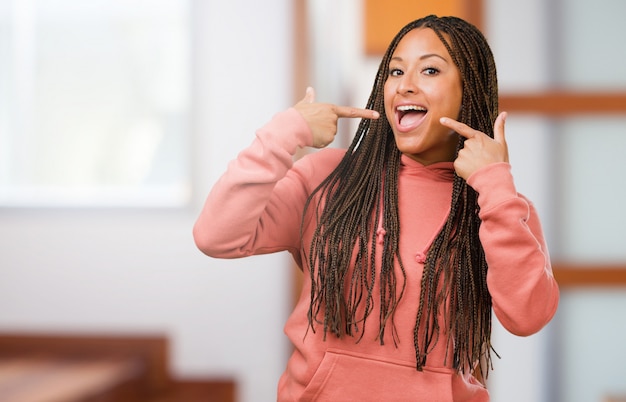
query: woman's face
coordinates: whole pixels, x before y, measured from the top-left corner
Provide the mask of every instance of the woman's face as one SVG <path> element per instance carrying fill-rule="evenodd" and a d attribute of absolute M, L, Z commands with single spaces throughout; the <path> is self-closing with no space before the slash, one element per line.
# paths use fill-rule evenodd
<path fill-rule="evenodd" d="M 399 43 L 392 56 L 389 66 L 389 74 L 384 86 L 384 99 L 386 116 L 392 128 L 398 149 L 407 156 L 425 165 L 445 161 L 454 161 L 459 136 L 439 123 L 441 117 L 459 118 L 462 95 L 462 89 L 460 73 L 442 42 L 431 28 L 417 28 L 406 34 Z"/>

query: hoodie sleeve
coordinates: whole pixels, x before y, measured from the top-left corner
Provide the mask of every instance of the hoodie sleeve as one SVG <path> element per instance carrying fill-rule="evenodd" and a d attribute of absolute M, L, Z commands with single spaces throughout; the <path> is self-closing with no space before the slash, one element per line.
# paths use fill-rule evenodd
<path fill-rule="evenodd" d="M 299 234 L 303 207 L 307 197 L 306 181 L 301 179 L 298 171 L 290 171 L 294 163 L 293 158 L 298 148 L 311 145 L 312 135 L 305 121 L 295 109 L 291 108 L 274 116 L 269 123 L 257 131 L 256 137 L 250 146 L 239 153 L 236 159 L 230 162 L 225 173 L 221 176 L 211 190 L 193 228 L 194 241 L 199 249 L 209 256 L 223 258 L 235 258 L 286 250 L 292 252 L 299 247 Z"/>
<path fill-rule="evenodd" d="M 517 193 L 508 163 L 496 163 L 481 169 L 468 178 L 468 182 L 479 194 L 480 217 L 482 221 L 479 233 L 488 265 L 487 284 L 492 297 L 494 312 L 504 327 L 513 334 L 527 336 L 537 332 L 551 320 L 557 309 L 559 298 L 559 288 L 553 276 L 549 255 L 538 214 L 531 202 L 523 196 Z"/>

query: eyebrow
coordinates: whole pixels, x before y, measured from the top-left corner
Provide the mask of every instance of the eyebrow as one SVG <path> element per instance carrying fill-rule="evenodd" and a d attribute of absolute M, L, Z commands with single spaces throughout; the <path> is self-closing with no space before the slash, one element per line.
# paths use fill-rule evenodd
<path fill-rule="evenodd" d="M 449 61 L 442 56 L 438 54 L 434 53 L 428 53 L 430 54 L 425 54 L 419 57 L 419 60 L 423 60 L 434 57 L 438 58 L 442 60 L 447 63 L 449 63 Z M 399 61 L 403 61 L 403 58 L 398 56 L 396 56 L 391 58 L 392 62 L 394 60 Z"/>

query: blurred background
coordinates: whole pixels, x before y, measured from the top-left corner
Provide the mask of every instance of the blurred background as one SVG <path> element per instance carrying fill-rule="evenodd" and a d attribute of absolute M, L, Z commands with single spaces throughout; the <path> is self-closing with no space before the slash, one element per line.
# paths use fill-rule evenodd
<path fill-rule="evenodd" d="M 318 101 L 364 106 L 382 53 L 392 36 L 404 23 L 428 13 L 461 15 L 480 27 L 492 45 L 498 67 L 502 109 L 508 111 L 507 136 L 517 188 L 535 202 L 541 216 L 563 297 L 555 320 L 537 335 L 519 339 L 495 324 L 493 344 L 500 357 L 487 381 L 494 402 L 581 402 L 626 400 L 626 291 L 626 228 L 624 172 L 626 168 L 626 54 L 624 50 L 626 3 L 620 0 L 524 0 L 456 0 L 427 5 L 408 0 L 229 0 L 0 0 L 0 334 L 106 336 L 164 336 L 168 342 L 168 369 L 175 378 L 231 378 L 237 385 L 237 401 L 250 402 L 275 400 L 277 382 L 291 350 L 282 328 L 292 303 L 298 276 L 287 254 L 228 261 L 206 258 L 195 248 L 190 230 L 208 191 L 238 151 L 250 143 L 257 128 L 301 98 L 307 85 L 315 85 Z M 342 122 L 336 146 L 347 143 L 353 127 Z"/>

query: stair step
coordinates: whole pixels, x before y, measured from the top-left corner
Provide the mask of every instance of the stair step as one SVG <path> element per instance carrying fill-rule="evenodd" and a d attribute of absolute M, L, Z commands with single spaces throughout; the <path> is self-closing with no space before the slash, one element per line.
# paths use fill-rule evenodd
<path fill-rule="evenodd" d="M 157 396 L 149 400 L 149 402 L 234 402 L 236 399 L 236 388 L 235 383 L 231 380 L 226 380 L 212 379 L 211 381 L 201 380 L 196 381 L 184 380 L 174 380 L 168 390 Z"/>
<path fill-rule="evenodd" d="M 105 395 L 114 395 L 118 393 L 141 395 L 144 375 L 146 370 L 141 360 L 130 357 L 104 357 L 84 359 L 72 359 L 50 356 L 22 356 L 8 357 L 0 357 L 0 401 L 7 402 L 84 402 L 98 399 Z"/>

